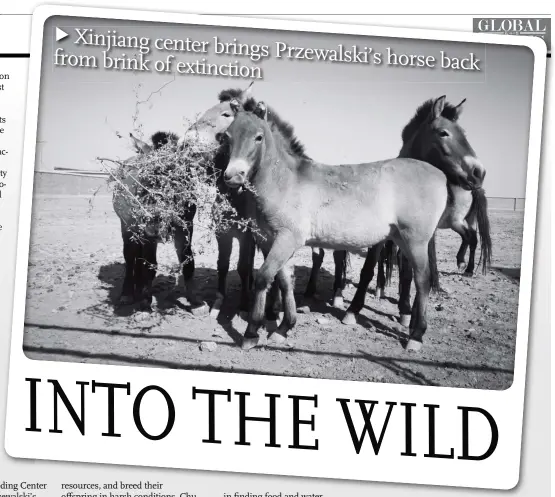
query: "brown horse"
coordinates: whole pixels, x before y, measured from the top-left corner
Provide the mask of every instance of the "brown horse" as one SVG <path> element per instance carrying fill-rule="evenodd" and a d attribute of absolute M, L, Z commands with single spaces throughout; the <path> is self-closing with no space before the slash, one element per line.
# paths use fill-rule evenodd
<path fill-rule="evenodd" d="M 255 243 L 250 230 L 239 229 L 231 224 L 230 229 L 219 231 L 217 235 L 218 249 L 218 290 L 210 314 L 214 318 L 218 317 L 226 295 L 226 282 L 229 269 L 233 240 L 239 240 L 239 259 L 237 268 L 241 281 L 240 312 L 247 313 L 250 309 L 250 291 L 252 286 Z M 252 95 L 252 82 L 246 90 L 232 89 L 222 90 L 218 96 L 219 104 L 207 111 L 189 130 L 185 138 L 203 140 L 210 142 L 225 130 L 233 120 L 235 113 L 229 108 L 232 100 L 239 103 L 242 109 L 252 112 L 258 104 Z M 246 203 L 248 195 L 241 189 L 229 188 L 223 180 L 218 182 L 218 191 L 226 195 L 239 216 L 246 218 Z M 273 284 L 266 314 L 267 322 L 277 322 L 280 307 L 278 287 Z M 346 257 L 341 264 L 337 264 L 334 287 L 339 295 L 345 286 L 346 272 Z M 215 168 L 223 173 L 229 160 L 227 148 L 221 147 L 215 159 Z M 291 126 L 283 122 L 277 113 L 272 111 L 267 114 L 271 124 L 279 126 L 292 136 L 293 131 Z M 305 295 L 312 296 L 316 289 L 315 284 L 318 271 L 321 265 L 321 258 L 320 265 L 314 264 Z M 294 153 L 308 160 L 304 148 L 297 140 L 292 143 Z M 319 259 L 319 253 L 323 254 L 323 249 L 314 249 L 313 262 Z"/>
<path fill-rule="evenodd" d="M 473 192 L 481 189 L 486 172 L 467 139 L 464 131 L 458 122 L 465 99 L 455 106 L 445 102 L 445 95 L 434 100 L 428 100 L 419 107 L 410 122 L 404 128 L 402 134 L 403 145 L 399 157 L 418 159 L 427 162 L 446 174 L 449 185 L 449 202 L 438 226 L 439 229 L 452 229 L 471 241 L 471 257 L 468 265 L 474 271 L 474 253 L 476 246 L 476 232 L 471 232 L 468 219 L 479 213 L 480 223 L 480 232 L 482 236 L 483 268 L 488 265 L 491 252 L 491 242 L 487 217 L 487 206 L 482 203 Z M 375 266 L 381 256 L 380 272 L 377 284 L 377 294 L 385 285 L 383 263 L 386 258 L 390 270 L 394 257 L 393 253 L 394 247 L 389 243 L 380 251 L 374 247 L 368 253 L 360 277 L 358 288 L 343 320 L 344 324 L 355 324 L 357 315 L 363 307 L 367 289 L 373 277 Z M 400 293 L 399 300 L 400 322 L 405 326 L 409 325 L 411 317 L 410 292 L 412 273 L 409 260 L 401 257 L 400 272 Z M 434 286 L 439 286 L 437 280 Z"/>
<path fill-rule="evenodd" d="M 156 271 L 157 263 L 156 259 L 157 245 L 160 241 L 157 235 L 156 223 L 151 223 L 138 240 L 134 226 L 137 221 L 134 211 L 136 206 L 128 195 L 115 194 L 113 200 L 114 210 L 120 219 L 124 246 L 124 256 L 126 263 L 126 272 L 120 302 L 126 305 L 140 300 L 142 307 L 149 308 L 152 302 L 151 287 Z M 137 154 L 147 154 L 169 143 L 173 146 L 183 147 L 188 141 L 196 140 L 201 142 L 216 143 L 216 135 L 226 130 L 234 117 L 228 100 L 220 99 L 219 103 L 206 111 L 189 127 L 180 143 L 178 137 L 174 133 L 158 132 L 151 136 L 151 145 L 129 134 Z M 195 263 L 192 250 L 193 222 L 197 208 L 193 203 L 184 207 L 181 226 L 176 226 L 174 230 L 174 242 L 179 261 L 181 265 L 187 296 L 193 313 L 199 315 L 207 313 L 208 309 L 205 302 L 198 298 L 194 279 Z M 138 184 L 136 180 L 137 168 L 129 167 L 126 176 L 121 182 L 135 196 L 138 192 Z M 247 89 L 233 96 L 245 102 L 250 96 L 252 83 Z"/>
<path fill-rule="evenodd" d="M 276 276 L 284 297 L 284 318 L 273 336 L 274 340 L 283 341 L 296 321 L 296 307 L 292 285 L 290 261 L 296 251 L 306 245 L 316 247 L 355 251 L 369 247 L 380 247 L 388 238 L 400 246 L 414 268 L 417 292 L 413 310 L 407 350 L 419 350 L 427 327 L 426 318 L 428 298 L 432 277 L 428 257 L 429 246 L 447 204 L 448 191 L 445 174 L 427 163 L 411 159 L 401 158 L 366 164 L 331 166 L 321 164 L 292 153 L 291 143 L 295 138 L 283 132 L 283 128 L 268 124 L 266 106 L 261 101 L 254 112 L 240 112 L 241 105 L 237 102 L 232 107 L 239 113 L 222 138 L 230 151 L 230 160 L 223 176 L 227 186 L 238 188 L 249 182 L 255 190 L 251 212 L 266 235 L 267 258 L 255 276 L 255 299 L 242 345 L 245 350 L 258 345 L 258 330 L 263 322 L 267 291 Z"/>
<path fill-rule="evenodd" d="M 250 292 L 252 287 L 255 246 L 250 229 L 242 229 L 234 223 L 227 223 L 227 229 L 220 229 L 216 235 L 218 247 L 218 259 L 217 263 L 218 277 L 218 290 L 209 316 L 217 318 L 225 298 L 227 277 L 229 270 L 233 242 L 235 238 L 239 243 L 240 250 L 237 270 L 241 280 L 240 312 L 248 312 L 250 303 Z M 243 105 L 252 105 L 252 90 L 253 82 L 245 89 L 230 89 L 221 91 L 218 96 L 218 103 L 203 113 L 187 131 L 183 139 L 184 143 L 190 140 L 199 141 L 207 143 L 217 143 L 219 135 L 224 132 L 233 121 L 235 114 L 231 107 L 231 99 Z M 221 177 L 227 165 L 229 155 L 225 149 L 220 148 L 214 160 L 214 167 L 220 174 L 217 185 L 220 195 L 225 196 L 240 218 L 246 218 L 245 207 L 246 196 L 244 191 L 230 188 L 224 183 Z"/>
<path fill-rule="evenodd" d="M 152 302 L 152 283 L 156 274 L 157 262 L 157 246 L 160 240 L 156 221 L 149 222 L 144 230 L 139 227 L 139 220 L 136 211 L 137 207 L 131 196 L 123 194 L 116 189 L 113 196 L 113 207 L 120 220 L 123 243 L 123 251 L 125 262 L 125 275 L 120 300 L 120 304 L 130 304 L 134 302 L 139 302 L 143 308 L 149 308 Z M 174 242 L 179 261 L 183 266 L 183 271 L 186 287 L 190 290 L 194 263 L 191 250 L 191 240 L 193 232 L 192 222 L 196 211 L 196 206 L 189 206 L 183 211 L 182 222 L 174 227 Z M 148 154 L 165 146 L 177 147 L 178 141 L 177 135 L 166 132 L 156 132 L 151 137 L 151 145 L 137 138 L 130 132 L 130 137 L 138 154 Z M 121 181 L 122 185 L 135 197 L 140 197 L 142 188 L 137 179 L 138 170 L 132 158 L 126 161 L 125 175 Z M 193 306 L 200 307 L 204 305 L 195 301 L 193 296 L 189 291 L 188 298 Z"/>

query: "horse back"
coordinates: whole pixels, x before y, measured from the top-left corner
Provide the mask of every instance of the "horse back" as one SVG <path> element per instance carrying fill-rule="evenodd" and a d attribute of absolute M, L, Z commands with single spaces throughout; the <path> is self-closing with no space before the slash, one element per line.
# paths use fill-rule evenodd
<path fill-rule="evenodd" d="M 305 164 L 294 199 L 290 193 L 279 203 L 290 206 L 291 219 L 295 219 L 307 244 L 319 246 L 342 246 L 346 248 L 369 246 L 384 240 L 394 233 L 408 227 L 419 230 L 424 238 L 430 236 L 435 230 L 447 203 L 447 181 L 444 174 L 429 164 L 412 159 L 397 158 L 380 162 L 335 166 L 313 165 Z M 311 212 L 311 217 L 295 214 L 300 212 Z M 292 192 L 295 188 L 289 187 L 287 191 Z"/>

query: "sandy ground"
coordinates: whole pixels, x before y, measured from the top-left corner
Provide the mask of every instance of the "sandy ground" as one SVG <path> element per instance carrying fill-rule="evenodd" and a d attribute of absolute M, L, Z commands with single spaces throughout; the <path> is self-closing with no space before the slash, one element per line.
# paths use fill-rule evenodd
<path fill-rule="evenodd" d="M 177 277 L 177 261 L 171 243 L 159 248 L 159 271 L 156 279 L 154 312 L 148 314 L 132 307 L 120 308 L 116 306 L 124 274 L 122 247 L 119 222 L 112 209 L 110 197 L 97 197 L 91 211 L 88 196 L 39 196 L 35 198 L 29 269 L 24 351 L 32 359 L 278 375 L 488 389 L 505 389 L 511 385 L 513 376 L 523 219 L 523 212 L 492 211 L 493 266 L 486 276 L 464 277 L 456 270 L 455 257 L 461 238 L 451 231 L 440 231 L 437 243 L 441 283 L 448 293 L 431 295 L 425 348 L 418 354 L 406 353 L 402 347 L 407 331 L 396 322 L 397 310 L 396 301 L 397 273 L 385 299 L 376 301 L 370 293 L 357 325 L 347 327 L 339 322 L 343 314 L 329 306 L 333 281 L 333 259 L 330 251 L 326 255 L 319 282 L 319 299 L 311 305 L 311 312 L 301 314 L 287 344 L 280 346 L 263 346 L 245 353 L 236 345 L 247 324 L 235 313 L 239 295 L 239 279 L 235 270 L 238 251 L 235 247 L 228 282 L 228 297 L 218 320 L 191 315 Z M 216 267 L 217 250 L 214 244 L 196 258 L 198 287 L 210 305 L 215 297 L 217 280 Z M 300 305 L 311 264 L 311 251 L 306 247 L 295 255 L 297 300 Z M 349 277 L 356 285 L 363 260 L 352 255 Z M 353 297 L 355 289 L 351 284 L 345 293 L 347 303 Z M 206 347 L 206 341 L 216 344 Z"/>

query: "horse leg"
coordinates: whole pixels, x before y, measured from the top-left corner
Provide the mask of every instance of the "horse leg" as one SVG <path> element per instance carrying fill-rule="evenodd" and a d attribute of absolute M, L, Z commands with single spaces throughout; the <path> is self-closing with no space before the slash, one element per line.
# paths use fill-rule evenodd
<path fill-rule="evenodd" d="M 461 238 L 462 242 L 456 257 L 458 270 L 462 270 L 466 266 L 465 259 L 466 252 L 469 245 L 464 236 L 461 235 Z"/>
<path fill-rule="evenodd" d="M 186 214 L 185 219 L 186 223 L 185 227 L 176 228 L 174 238 L 174 243 L 180 264 L 182 265 L 182 272 L 186 293 L 187 300 L 191 306 L 191 312 L 195 315 L 204 315 L 209 313 L 209 308 L 205 301 L 198 298 L 194 279 L 195 263 L 192 250 L 193 226 L 193 219 L 196 212 L 196 207 L 190 209 Z"/>
<path fill-rule="evenodd" d="M 140 304 L 143 309 L 151 309 L 152 299 L 152 284 L 156 274 L 157 268 L 157 240 L 146 240 L 143 244 L 142 248 L 141 267 L 140 275 L 141 283 Z"/>
<path fill-rule="evenodd" d="M 281 343 L 286 340 L 288 331 L 293 328 L 296 323 L 296 304 L 294 294 L 294 284 L 293 271 L 291 266 L 288 262 L 277 274 L 276 278 L 283 297 L 283 302 L 284 316 L 277 330 L 269 336 L 269 339 L 277 343 Z"/>
<path fill-rule="evenodd" d="M 282 300 L 282 293 L 277 278 L 272 283 L 267 293 L 267 297 L 265 310 L 266 330 L 270 333 L 274 332 L 278 327 L 279 315 L 281 310 Z"/>
<path fill-rule="evenodd" d="M 135 255 L 133 267 L 134 283 L 134 298 L 135 302 L 141 301 L 143 292 L 144 285 L 145 281 L 143 273 L 143 265 L 144 267 L 143 255 L 144 241 L 137 241 L 135 247 Z"/>
<path fill-rule="evenodd" d="M 459 269 L 462 270 L 465 266 L 464 256 L 468 247 L 470 246 L 470 252 L 468 265 L 466 267 L 465 272 L 466 275 L 472 275 L 474 271 L 474 256 L 477 244 L 477 232 L 467 226 L 466 222 L 456 222 L 450 227 L 461 236 L 462 242 L 461 246 L 457 255 L 457 264 Z"/>
<path fill-rule="evenodd" d="M 243 339 L 242 348 L 245 350 L 251 349 L 257 345 L 259 340 L 258 330 L 263 324 L 266 305 L 266 293 L 274 281 L 277 274 L 289 260 L 301 245 L 296 242 L 294 236 L 288 232 L 282 232 L 277 235 L 267 256 L 261 267 L 257 272 L 254 283 L 255 289 L 254 301 L 250 316 L 248 325 Z M 290 310 L 292 320 L 296 315 L 296 308 Z"/>
<path fill-rule="evenodd" d="M 135 276 L 134 272 L 135 268 L 135 261 L 140 250 L 137 243 L 132 238 L 131 233 L 124 231 L 122 226 L 123 247 L 123 251 L 125 263 L 125 275 L 121 294 L 119 298 L 119 304 L 126 305 L 133 303 L 134 299 L 135 281 Z"/>
<path fill-rule="evenodd" d="M 324 251 L 322 248 L 318 248 L 314 247 L 312 250 L 312 267 L 311 272 L 307 286 L 305 292 L 305 298 L 313 298 L 316 292 L 316 287 L 318 276 L 324 257 Z"/>
<path fill-rule="evenodd" d="M 237 269 L 241 280 L 241 290 L 240 305 L 239 307 L 240 313 L 247 313 L 250 309 L 250 291 L 252 286 L 255 250 L 255 245 L 254 240 L 250 232 L 244 232 L 240 238 L 240 247 L 238 265 Z"/>
<path fill-rule="evenodd" d="M 279 314 L 281 309 L 280 288 L 276 278 L 274 279 L 267 293 L 266 300 L 265 309 L 266 329 L 268 333 L 272 333 L 278 328 Z M 262 250 L 265 261 L 268 254 L 268 249 L 264 248 Z"/>
<path fill-rule="evenodd" d="M 343 291 L 346 285 L 346 275 L 347 253 L 346 251 L 334 251 L 333 254 L 335 265 L 334 294 L 333 303 L 333 307 L 339 309 L 344 310 Z"/>
<path fill-rule="evenodd" d="M 378 272 L 376 286 L 375 299 L 381 299 L 385 298 L 385 291 L 386 281 L 385 268 L 386 262 L 385 245 L 380 252 L 378 263 Z"/>
<path fill-rule="evenodd" d="M 473 275 L 475 268 L 475 254 L 478 242 L 478 237 L 477 233 L 475 229 L 469 226 L 468 230 L 469 244 L 470 248 L 469 253 L 469 259 L 468 264 L 465 270 L 465 275 Z"/>
<path fill-rule="evenodd" d="M 406 346 L 406 351 L 417 351 L 421 349 L 423 338 L 427 328 L 427 306 L 431 287 L 430 270 L 428 256 L 428 248 L 426 244 L 411 245 L 410 242 L 407 252 L 410 254 L 411 264 L 414 270 L 414 275 L 416 290 L 415 301 L 412 310 L 410 324 L 409 340 Z"/>
<path fill-rule="evenodd" d="M 226 292 L 226 283 L 233 243 L 233 237 L 230 229 L 226 232 L 217 235 L 218 253 L 217 267 L 218 277 L 218 289 L 215 301 L 210 312 L 210 317 L 215 318 L 219 316 L 220 311 Z"/>
<path fill-rule="evenodd" d="M 369 248 L 363 267 L 360 274 L 360 279 L 358 287 L 354 297 L 342 321 L 343 324 L 351 325 L 356 324 L 356 318 L 364 306 L 366 294 L 369 285 L 374 275 L 374 269 L 378 260 L 381 249 L 384 244 L 379 244 Z"/>
<path fill-rule="evenodd" d="M 400 315 L 399 322 L 402 326 L 409 326 L 412 312 L 411 297 L 410 298 L 413 273 L 411 263 L 407 257 L 400 251 L 398 252 L 399 262 L 399 298 L 398 307 Z"/>

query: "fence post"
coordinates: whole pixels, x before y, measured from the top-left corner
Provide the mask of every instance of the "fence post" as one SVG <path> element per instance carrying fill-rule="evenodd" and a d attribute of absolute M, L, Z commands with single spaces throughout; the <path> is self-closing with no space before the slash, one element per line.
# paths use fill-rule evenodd
<path fill-rule="evenodd" d="M 514 201 L 514 209 L 512 210 L 516 211 L 517 203 L 517 199 L 515 196 Z"/>

